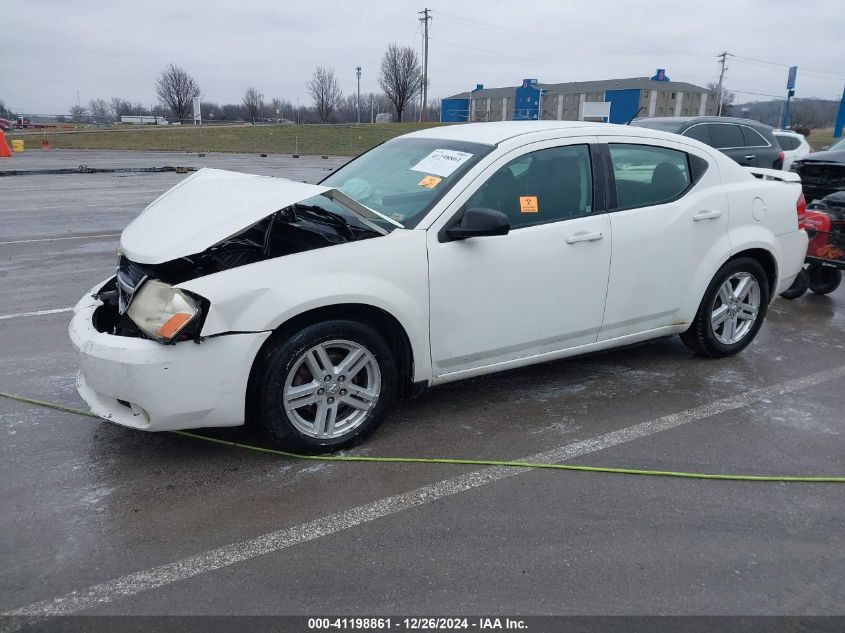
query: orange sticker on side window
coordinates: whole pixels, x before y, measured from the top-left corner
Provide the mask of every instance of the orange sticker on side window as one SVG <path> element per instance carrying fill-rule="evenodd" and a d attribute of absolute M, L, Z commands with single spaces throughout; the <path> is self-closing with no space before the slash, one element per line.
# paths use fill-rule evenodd
<path fill-rule="evenodd" d="M 520 206 L 520 213 L 538 213 L 538 201 L 537 196 L 519 196 Z"/>
<path fill-rule="evenodd" d="M 428 175 L 419 182 L 417 186 L 422 186 L 431 189 L 435 188 L 443 179 L 435 176 Z"/>

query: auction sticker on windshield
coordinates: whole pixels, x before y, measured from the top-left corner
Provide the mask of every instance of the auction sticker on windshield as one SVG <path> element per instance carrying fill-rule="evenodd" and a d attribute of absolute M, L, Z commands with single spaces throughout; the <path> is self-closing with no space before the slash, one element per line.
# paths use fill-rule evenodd
<path fill-rule="evenodd" d="M 471 158 L 474 154 L 455 150 L 441 149 L 435 149 L 414 166 L 410 168 L 411 170 L 444 177 L 448 177 L 464 163 Z"/>
<path fill-rule="evenodd" d="M 422 179 L 417 185 L 431 189 L 432 189 L 438 185 L 442 180 L 441 178 L 434 176 L 429 175 Z"/>

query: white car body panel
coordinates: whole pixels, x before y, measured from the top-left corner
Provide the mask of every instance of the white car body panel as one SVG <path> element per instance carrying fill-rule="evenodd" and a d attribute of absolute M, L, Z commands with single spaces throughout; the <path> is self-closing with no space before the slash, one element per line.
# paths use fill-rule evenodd
<path fill-rule="evenodd" d="M 187 178 L 154 201 L 122 231 L 120 249 L 130 260 L 145 264 L 157 264 L 201 251 L 240 232 L 274 212 L 298 201 L 327 192 L 330 188 L 278 178 L 245 174 L 215 169 L 204 168 Z"/>
<path fill-rule="evenodd" d="M 386 236 L 284 256 L 190 280 L 177 286 L 209 299 L 211 306 L 201 334 L 207 336 L 230 332 L 271 331 L 292 318 L 307 311 L 332 305 L 361 304 L 382 309 L 397 319 L 408 335 L 414 358 L 414 380 L 427 380 L 431 375 L 428 330 L 428 280 L 424 232 L 398 229 Z M 335 263 L 326 260 L 329 250 L 334 253 Z"/>
<path fill-rule="evenodd" d="M 290 205 L 318 195 L 323 195 L 341 204 L 356 214 L 371 228 L 385 235 L 385 230 L 371 223 L 371 219 L 381 219 L 401 229 L 401 224 L 379 213 L 361 205 L 335 189 L 267 176 L 260 176 L 215 169 L 203 168 L 171 189 L 148 206 L 121 234 L 120 249 L 130 260 L 144 264 L 157 264 L 200 252 L 240 232 L 271 214 Z"/>
<path fill-rule="evenodd" d="M 210 301 L 198 345 L 189 341 L 170 345 L 98 332 L 91 321 L 100 300 L 87 296 L 78 304 L 69 332 L 80 363 L 79 390 L 96 414 L 135 428 L 155 430 L 243 424 L 248 374 L 261 347 L 278 327 L 309 311 L 340 306 L 366 306 L 384 311 L 399 323 L 411 345 L 413 382 L 434 384 L 645 340 L 686 330 L 715 271 L 735 253 L 758 248 L 772 255 L 777 265 L 777 293 L 789 285 L 803 264 L 808 237 L 798 229 L 795 207 L 801 186 L 790 177 L 776 180 L 762 169 L 763 181 L 712 148 L 688 138 L 644 128 L 571 122 L 544 121 L 473 124 L 435 128 L 413 133 L 412 137 L 486 143 L 497 147 L 471 167 L 412 229 L 397 228 L 389 234 L 269 259 L 192 279 L 176 285 Z M 512 230 L 508 235 L 440 243 L 438 234 L 481 184 L 510 158 L 537 149 L 568 144 L 612 141 L 658 145 L 694 153 L 710 164 L 695 186 L 673 203 L 597 214 Z M 200 252 L 297 201 L 337 190 L 279 179 L 203 170 L 158 198 L 124 232 L 120 243 L 126 257 L 141 264 L 156 264 Z M 595 241 L 567 245 L 568 237 L 583 232 L 603 234 Z M 370 210 L 357 210 L 365 218 Z"/>
<path fill-rule="evenodd" d="M 719 164 L 723 155 L 712 149 L 686 142 L 677 136 L 678 142 L 643 139 L 635 142 L 644 145 L 655 145 L 692 153 L 708 161 L 710 166 L 693 188 L 678 200 L 666 204 L 615 211 L 609 214 L 613 237 L 612 244 L 613 254 L 604 320 L 599 340 L 611 339 L 655 328 L 690 324 L 701 298 L 714 273 L 729 256 L 731 248 L 727 230 L 728 220 L 727 198 L 721 184 Z M 630 143 L 631 139 L 624 136 L 599 136 L 600 143 Z M 709 212 L 716 217 L 699 221 L 695 215 Z M 667 274 L 667 262 L 671 262 L 672 274 Z"/>
<path fill-rule="evenodd" d="M 437 230 L 428 230 L 429 279 L 431 298 L 431 354 L 436 376 L 534 355 L 554 350 L 595 342 L 600 327 L 610 263 L 610 222 L 605 212 L 592 216 L 520 228 L 504 236 L 439 243 Z M 449 206 L 443 216 L 450 219 L 486 179 L 509 161 L 523 154 L 556 146 L 594 142 L 594 137 L 580 137 L 575 140 L 557 140 L 525 145 L 519 149 L 499 155 Z M 602 239 L 567 244 L 566 240 L 577 234 L 602 233 Z M 500 323 L 512 324 L 503 328 Z"/>
<path fill-rule="evenodd" d="M 255 355 L 272 332 L 247 333 L 209 339 L 199 346 L 191 344 L 164 346 L 150 340 L 116 336 L 99 332 L 92 325 L 93 312 L 102 302 L 91 297 L 103 284 L 99 284 L 77 304 L 68 330 L 80 366 L 76 388 L 95 414 L 107 420 L 136 429 L 161 431 L 203 427 L 237 426 L 244 423 L 246 386 Z M 119 400 L 131 404 L 125 406 Z"/>

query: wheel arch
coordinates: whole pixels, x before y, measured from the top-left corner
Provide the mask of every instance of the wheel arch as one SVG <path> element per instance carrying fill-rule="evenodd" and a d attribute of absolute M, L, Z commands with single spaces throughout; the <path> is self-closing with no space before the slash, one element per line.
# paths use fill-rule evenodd
<path fill-rule="evenodd" d="M 747 257 L 755 260 L 762 266 L 767 275 L 769 286 L 769 303 L 773 300 L 776 295 L 778 274 L 777 260 L 772 252 L 764 248 L 755 247 L 742 250 L 732 255 L 727 261 L 732 261 L 740 258 Z"/>
<path fill-rule="evenodd" d="M 408 333 L 397 318 L 384 309 L 369 304 L 357 303 L 341 303 L 312 308 L 293 316 L 276 327 L 257 353 L 251 367 L 247 389 L 246 412 L 249 419 L 251 404 L 254 400 L 257 377 L 266 351 L 283 339 L 310 325 L 331 319 L 342 319 L 356 321 L 372 327 L 385 338 L 391 349 L 398 351 L 395 359 L 399 368 L 400 381 L 398 388 L 401 397 L 410 397 L 420 394 L 427 386 L 427 382 L 421 384 L 413 382 L 414 372 L 414 354 Z"/>

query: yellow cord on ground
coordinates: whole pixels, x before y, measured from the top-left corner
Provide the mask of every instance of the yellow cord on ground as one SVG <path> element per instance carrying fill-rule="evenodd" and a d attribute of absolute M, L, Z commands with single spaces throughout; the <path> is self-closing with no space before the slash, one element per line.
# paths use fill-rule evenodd
<path fill-rule="evenodd" d="M 338 462 L 405 463 L 422 464 L 443 464 L 469 466 L 489 466 L 576 471 L 600 473 L 654 476 L 716 480 L 806 483 L 845 483 L 845 476 L 780 476 L 715 474 L 605 467 L 503 460 L 401 457 L 358 456 L 346 455 L 306 455 L 210 437 L 187 431 L 170 431 L 176 435 L 222 445 L 303 460 Z M 97 418 L 94 414 L 83 410 L 13 394 L 0 392 L 0 397 L 68 413 Z"/>

